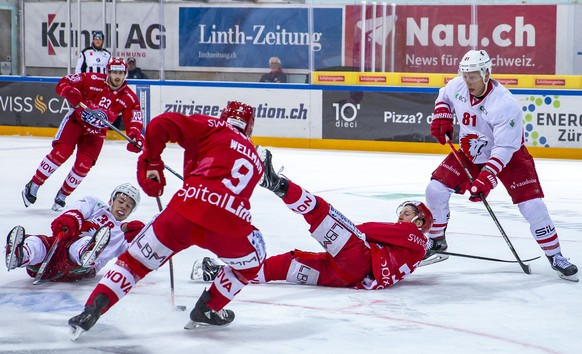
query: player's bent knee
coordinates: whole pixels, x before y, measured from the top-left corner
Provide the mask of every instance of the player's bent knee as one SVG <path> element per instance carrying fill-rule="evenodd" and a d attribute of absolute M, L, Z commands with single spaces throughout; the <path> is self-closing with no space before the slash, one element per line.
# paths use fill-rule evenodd
<path fill-rule="evenodd" d="M 79 154 L 76 159 L 73 167 L 77 172 L 78 174 L 82 176 L 86 176 L 94 165 L 96 161 L 95 160 L 95 159 L 85 154 Z"/>
<path fill-rule="evenodd" d="M 138 275 L 145 269 L 147 272 L 158 269 L 162 264 L 170 258 L 173 253 L 173 251 L 162 243 L 155 234 L 154 229 L 151 225 L 132 242 L 132 243 L 126 252 L 131 258 L 127 257 L 130 262 L 132 257 L 135 261 L 136 270 L 140 272 Z"/>
<path fill-rule="evenodd" d="M 549 213 L 545 204 L 541 198 L 536 198 L 518 204 L 518 207 L 523 217 L 531 224 L 535 224 L 548 218 L 549 218 Z"/>
<path fill-rule="evenodd" d="M 295 259 L 293 259 L 287 272 L 286 281 L 292 283 L 310 285 L 317 285 L 320 273 L 319 271 L 304 264 L 300 262 Z"/>
<path fill-rule="evenodd" d="M 72 146 L 61 144 L 56 144 L 51 151 L 48 156 L 50 160 L 57 164 L 59 166 L 63 164 L 72 154 L 74 150 L 74 147 Z"/>

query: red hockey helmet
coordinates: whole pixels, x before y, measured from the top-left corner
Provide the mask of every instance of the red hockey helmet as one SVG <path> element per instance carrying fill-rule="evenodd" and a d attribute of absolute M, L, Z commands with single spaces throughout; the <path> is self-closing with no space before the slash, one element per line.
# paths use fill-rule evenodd
<path fill-rule="evenodd" d="M 401 204 L 397 209 L 397 214 L 406 206 L 411 206 L 416 210 L 416 215 L 411 222 L 413 222 L 418 219 L 423 220 L 423 224 L 420 228 L 421 232 L 424 234 L 428 233 L 433 224 L 434 220 L 432 214 L 428 208 L 425 204 L 419 201 L 415 200 L 409 200 L 411 201 L 406 201 Z"/>
<path fill-rule="evenodd" d="M 126 72 L 126 74 L 128 70 L 128 66 L 124 59 L 120 57 L 118 57 L 110 59 L 106 66 L 106 69 L 107 73 L 108 73 L 112 71 L 119 71 Z"/>
<path fill-rule="evenodd" d="M 253 109 L 248 105 L 244 103 L 237 101 L 230 101 L 227 105 L 221 112 L 220 119 L 226 121 L 240 130 L 248 137 L 251 137 L 254 125 L 255 118 Z"/>

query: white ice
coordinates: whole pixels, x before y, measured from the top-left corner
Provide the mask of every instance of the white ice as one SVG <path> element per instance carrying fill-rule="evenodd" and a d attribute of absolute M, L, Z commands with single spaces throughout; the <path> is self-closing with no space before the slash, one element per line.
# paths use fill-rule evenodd
<path fill-rule="evenodd" d="M 4 265 L 0 271 L 0 353 L 21 353 L 343 353 L 582 353 L 582 292 L 580 284 L 559 279 L 530 234 L 529 227 L 500 185 L 489 197 L 491 206 L 521 258 L 542 257 L 530 263 L 533 275 L 525 275 L 516 263 L 500 263 L 452 257 L 447 261 L 417 269 L 409 278 L 386 290 L 370 291 L 289 285 L 282 283 L 247 286 L 228 307 L 236 312 L 236 320 L 226 328 L 184 331 L 189 312 L 206 285 L 189 279 L 192 262 L 211 253 L 192 247 L 174 258 L 176 304 L 188 306 L 187 312 L 172 312 L 168 266 L 151 273 L 76 342 L 70 341 L 67 320 L 81 311 L 85 301 L 104 271 L 94 279 L 76 283 L 34 285 L 23 269 L 6 272 Z M 405 199 L 422 199 L 430 174 L 444 156 L 271 148 L 276 166 L 285 165 L 284 174 L 309 190 L 325 198 L 355 222 L 394 220 L 396 207 Z M 5 246 L 5 236 L 14 225 L 23 225 L 28 233 L 50 234 L 50 222 L 58 214 L 50 209 L 53 198 L 71 167 L 72 159 L 57 171 L 39 191 L 37 203 L 27 209 L 22 204 L 21 191 L 50 147 L 49 138 L 0 137 L 0 188 L 3 192 L 0 207 L 0 245 Z M 582 217 L 580 180 L 582 161 L 537 159 L 538 172 L 546 195 L 545 200 L 558 230 L 564 255 L 580 266 L 582 262 Z M 447 233 L 450 251 L 512 260 L 513 256 L 483 204 L 468 202 L 466 195 L 451 198 L 452 217 Z M 320 251 L 319 245 L 309 237 L 306 225 L 301 217 L 290 212 L 274 194 L 257 187 L 252 200 L 253 223 L 264 233 L 269 254 L 273 255 L 295 249 Z M 136 154 L 127 152 L 122 141 L 106 141 L 100 160 L 70 200 L 88 194 L 107 198 L 114 187 L 124 181 L 137 185 L 135 175 Z M 155 200 L 144 196 L 141 205 L 131 217 L 148 221 L 158 210 Z M 163 156 L 166 164 L 181 172 L 182 150 L 170 144 Z M 168 185 L 162 199 L 166 203 L 181 182 L 167 172 Z"/>

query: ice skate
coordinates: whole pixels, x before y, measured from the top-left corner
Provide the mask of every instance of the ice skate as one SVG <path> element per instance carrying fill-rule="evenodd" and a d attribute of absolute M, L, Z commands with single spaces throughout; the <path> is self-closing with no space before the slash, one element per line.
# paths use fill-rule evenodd
<path fill-rule="evenodd" d="M 234 320 L 235 316 L 234 312 L 226 309 L 222 309 L 218 311 L 213 311 L 206 305 L 210 299 L 210 294 L 205 289 L 200 298 L 191 312 L 190 317 L 191 321 L 186 324 L 184 328 L 188 330 L 200 327 L 209 326 L 225 326 L 230 324 Z"/>
<path fill-rule="evenodd" d="M 196 260 L 193 265 L 191 276 L 191 280 L 197 280 L 201 279 L 206 282 L 210 282 L 214 280 L 217 276 L 220 271 L 224 266 L 217 263 L 217 261 L 209 257 L 205 257 L 201 260 Z"/>
<path fill-rule="evenodd" d="M 262 162 L 264 169 L 264 173 L 259 182 L 260 186 L 272 191 L 278 196 L 282 198 L 286 196 L 289 185 L 286 178 L 280 175 L 283 169 L 282 167 L 277 174 L 274 170 L 272 163 L 272 156 L 271 152 L 267 149 L 261 146 L 257 146 L 257 151 Z"/>
<path fill-rule="evenodd" d="M 67 196 L 63 194 L 62 190 L 59 190 L 59 191 L 55 197 L 53 207 L 52 205 L 52 210 L 56 211 L 60 211 L 61 210 L 65 207 L 66 203 L 65 200 Z"/>
<path fill-rule="evenodd" d="M 71 338 L 74 342 L 78 339 L 81 334 L 91 329 L 99 319 L 101 314 L 101 310 L 109 304 L 109 298 L 102 294 L 99 294 L 95 297 L 93 305 L 86 305 L 82 313 L 69 319 L 68 323 L 71 328 Z"/>
<path fill-rule="evenodd" d="M 26 185 L 23 191 L 22 192 L 22 196 L 25 207 L 29 207 L 30 205 L 35 203 L 37 199 L 37 193 L 40 186 L 36 184 L 31 180 Z"/>
<path fill-rule="evenodd" d="M 419 266 L 424 266 L 436 263 L 441 262 L 449 258 L 449 255 L 438 254 L 437 252 L 445 251 L 448 247 L 445 236 L 441 236 L 434 239 L 429 238 L 429 246 L 424 257 Z"/>
<path fill-rule="evenodd" d="M 82 252 L 80 259 L 82 267 L 87 268 L 92 267 L 95 261 L 107 246 L 110 240 L 110 228 L 106 226 L 102 227 L 94 233 L 91 239 L 85 248 Z"/>
<path fill-rule="evenodd" d="M 578 282 L 579 280 L 577 273 L 578 270 L 576 265 L 570 263 L 568 258 L 565 257 L 560 253 L 552 256 L 547 257 L 551 265 L 552 269 L 556 271 L 559 277 L 563 279 L 575 282 Z"/>
<path fill-rule="evenodd" d="M 9 271 L 22 266 L 24 259 L 23 247 L 25 235 L 25 229 L 21 226 L 15 226 L 9 233 L 7 237 L 5 252 L 7 270 Z"/>

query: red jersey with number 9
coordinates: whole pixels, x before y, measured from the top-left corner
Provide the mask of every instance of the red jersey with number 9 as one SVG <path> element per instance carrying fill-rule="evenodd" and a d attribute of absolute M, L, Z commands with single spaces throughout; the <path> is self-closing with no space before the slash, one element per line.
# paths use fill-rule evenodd
<path fill-rule="evenodd" d="M 150 121 L 146 131 L 146 145 L 145 152 L 148 159 L 159 157 L 167 142 L 177 142 L 184 150 L 184 185 L 175 193 L 168 206 L 187 219 L 211 231 L 221 234 L 247 236 L 254 228 L 251 223 L 250 198 L 263 173 L 263 167 L 253 144 L 248 137 L 226 122 L 213 117 L 197 114 L 189 116 L 176 113 L 165 113 Z"/>

